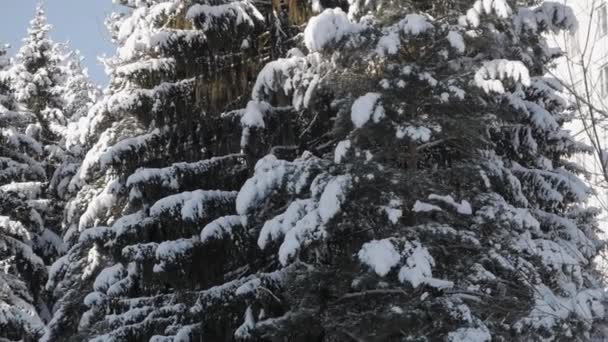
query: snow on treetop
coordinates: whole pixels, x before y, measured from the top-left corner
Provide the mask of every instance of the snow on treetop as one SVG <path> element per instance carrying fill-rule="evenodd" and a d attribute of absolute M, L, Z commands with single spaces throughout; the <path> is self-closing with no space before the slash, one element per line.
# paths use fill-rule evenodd
<path fill-rule="evenodd" d="M 359 25 L 351 22 L 348 18 L 347 14 L 338 7 L 333 9 L 327 9 L 320 14 L 310 19 L 304 33 L 304 42 L 306 46 L 311 52 L 323 50 L 327 46 L 338 42 L 348 35 L 358 32 L 363 28 Z"/>

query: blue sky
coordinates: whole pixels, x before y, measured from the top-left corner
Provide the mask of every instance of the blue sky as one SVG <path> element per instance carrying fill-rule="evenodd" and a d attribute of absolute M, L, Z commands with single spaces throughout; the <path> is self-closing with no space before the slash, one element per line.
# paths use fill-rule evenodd
<path fill-rule="evenodd" d="M 103 54 L 112 55 L 115 49 L 110 40 L 109 35 L 103 23 L 105 17 L 115 8 L 111 0 L 46 0 L 45 5 L 49 22 L 53 27 L 51 38 L 59 42 L 69 41 L 72 48 L 80 51 L 85 58 L 85 63 L 92 78 L 97 82 L 105 86 L 107 79 L 102 66 L 96 58 Z M 34 14 L 37 0 L 0 0 L 0 42 L 4 44 L 9 43 L 11 47 L 10 51 L 13 55 L 20 45 L 22 38 L 26 36 L 26 31 L 30 21 Z"/>

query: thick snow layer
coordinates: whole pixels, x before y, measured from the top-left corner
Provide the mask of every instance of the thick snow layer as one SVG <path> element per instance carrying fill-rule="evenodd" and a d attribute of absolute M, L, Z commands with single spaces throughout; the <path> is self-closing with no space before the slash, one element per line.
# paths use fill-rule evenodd
<path fill-rule="evenodd" d="M 474 4 L 472 8 L 468 10 L 466 16 L 466 20 L 472 27 L 477 27 L 481 24 L 481 15 L 490 15 L 494 14 L 500 18 L 505 19 L 511 17 L 512 11 L 506 0 L 477 0 Z"/>
<path fill-rule="evenodd" d="M 443 202 L 452 206 L 456 209 L 458 213 L 465 215 L 472 215 L 472 209 L 470 204 L 467 200 L 462 200 L 461 203 L 457 203 L 452 196 L 448 195 L 444 196 L 434 194 L 430 194 L 428 198 L 430 200 L 435 200 Z"/>
<path fill-rule="evenodd" d="M 145 147 L 153 140 L 157 139 L 160 134 L 160 130 L 156 129 L 151 132 L 140 136 L 125 139 L 118 142 L 99 155 L 99 163 L 101 168 L 103 169 L 115 162 L 122 162 L 121 158 L 125 152 L 134 151 L 139 151 Z"/>
<path fill-rule="evenodd" d="M 155 202 L 150 209 L 150 216 L 159 217 L 164 214 L 175 215 L 179 214 L 182 219 L 192 221 L 207 217 L 207 212 L 209 205 L 216 205 L 222 203 L 227 204 L 233 201 L 237 195 L 237 191 L 222 191 L 214 190 L 210 191 L 202 190 L 198 190 L 191 192 L 183 192 L 179 194 L 168 196 Z"/>
<path fill-rule="evenodd" d="M 212 239 L 220 239 L 226 236 L 232 237 L 234 228 L 237 227 L 244 227 L 246 223 L 246 218 L 242 216 L 233 215 L 231 216 L 224 216 L 217 219 L 211 222 L 205 226 L 202 230 L 200 234 L 200 241 L 204 243 Z"/>
<path fill-rule="evenodd" d="M 246 215 L 260 201 L 266 198 L 270 193 L 281 185 L 284 179 L 287 169 L 287 162 L 279 160 L 273 155 L 268 155 L 256 162 L 254 177 L 248 179 L 239 192 L 236 202 L 236 210 L 239 215 Z"/>
<path fill-rule="evenodd" d="M 247 307 L 242 325 L 237 328 L 234 334 L 235 338 L 240 339 L 249 339 L 252 337 L 251 332 L 255 327 L 255 320 L 251 306 Z"/>
<path fill-rule="evenodd" d="M 244 162 L 242 155 L 238 154 L 225 155 L 227 156 L 216 157 L 191 163 L 176 163 L 168 167 L 162 168 L 145 168 L 139 169 L 128 178 L 126 183 L 127 187 L 134 188 L 143 187 L 149 183 L 159 183 L 172 190 L 178 190 L 180 187 L 180 182 L 183 176 L 189 175 L 203 177 L 206 171 L 212 170 L 216 170 L 223 165 L 228 164 Z"/>
<path fill-rule="evenodd" d="M 572 7 L 568 5 L 553 1 L 544 1 L 541 5 L 534 8 L 520 7 L 513 19 L 514 24 L 518 32 L 526 31 L 530 31 L 534 34 L 538 34 L 541 29 L 554 33 L 557 33 L 562 30 L 568 31 L 573 34 L 578 28 L 578 21 Z"/>
<path fill-rule="evenodd" d="M 296 256 L 297 253 L 302 247 L 307 245 L 314 241 L 325 239 L 327 233 L 319 215 L 318 210 L 313 210 L 300 219 L 291 230 L 287 232 L 283 241 L 279 249 L 279 260 L 282 265 L 287 265 L 292 257 Z"/>
<path fill-rule="evenodd" d="M 311 52 L 323 50 L 325 48 L 340 41 L 347 36 L 360 31 L 361 27 L 357 24 L 351 22 L 346 14 L 339 8 L 325 10 L 320 14 L 309 19 L 308 24 L 304 31 L 304 42 L 306 46 Z"/>
<path fill-rule="evenodd" d="M 264 22 L 264 17 L 250 1 L 232 1 L 227 3 L 218 5 L 195 4 L 189 8 L 185 16 L 190 19 L 203 19 L 202 29 L 205 31 L 215 28 L 218 22 L 226 22 L 227 17 L 231 17 L 234 18 L 234 25 L 240 25 L 245 24 L 248 26 L 253 27 L 256 21 L 259 22 Z"/>
<path fill-rule="evenodd" d="M 428 283 L 432 276 L 432 266 L 435 266 L 434 260 L 426 248 L 419 246 L 415 246 L 410 252 L 409 250 L 410 256 L 406 258 L 406 263 L 400 270 L 398 276 L 400 281 L 404 283 L 408 282 L 415 288 L 424 283 Z"/>
<path fill-rule="evenodd" d="M 341 207 L 345 200 L 347 193 L 350 189 L 352 181 L 351 176 L 347 175 L 342 175 L 331 178 L 323 187 L 319 182 L 312 181 L 311 190 L 312 196 L 322 190 L 316 208 L 309 212 L 296 222 L 292 229 L 288 230 L 282 243 L 279 250 L 279 261 L 285 266 L 293 256 L 294 257 L 301 248 L 315 241 L 324 239 L 327 235 L 325 225 L 341 211 Z M 317 180 L 324 177 L 318 176 Z M 278 229 L 283 229 L 287 226 Z"/>
<path fill-rule="evenodd" d="M 578 291 L 570 291 L 573 293 L 567 293 L 563 296 L 557 294 L 545 285 L 537 285 L 534 292 L 535 298 L 534 307 L 530 314 L 515 326 L 521 328 L 522 325 L 530 325 L 536 328 L 543 328 L 550 331 L 558 327 L 565 320 L 572 316 L 574 316 L 585 321 L 591 321 L 595 319 L 600 319 L 605 317 L 605 309 L 602 303 L 605 299 L 604 290 L 600 289 Z M 571 288 L 575 289 L 574 283 Z"/>
<path fill-rule="evenodd" d="M 343 140 L 338 143 L 335 150 L 334 155 L 334 162 L 338 164 L 342 162 L 342 161 L 346 156 L 351 147 L 351 141 L 349 140 Z"/>
<path fill-rule="evenodd" d="M 405 127 L 401 126 L 397 128 L 396 136 L 398 139 L 402 139 L 407 136 L 410 139 L 416 142 L 420 142 L 425 143 L 429 141 L 431 137 L 431 131 L 429 128 L 421 126 L 407 126 Z"/>
<path fill-rule="evenodd" d="M 195 246 L 197 239 L 193 238 L 189 239 L 181 239 L 169 241 L 165 241 L 159 244 L 156 249 L 155 253 L 155 257 L 157 261 L 153 268 L 154 272 L 163 272 L 165 269 L 167 263 L 175 263 L 179 261 L 179 259 L 190 253 Z"/>
<path fill-rule="evenodd" d="M 124 266 L 120 263 L 111 266 L 106 268 L 102 270 L 96 278 L 93 285 L 94 290 L 98 292 L 104 293 L 115 283 L 121 280 L 126 274 L 126 270 Z"/>
<path fill-rule="evenodd" d="M 388 206 L 384 206 L 383 209 L 387 216 L 390 222 L 394 224 L 397 224 L 399 220 L 402 216 L 403 212 L 401 208 L 402 203 L 399 199 L 394 199 L 390 201 Z"/>
<path fill-rule="evenodd" d="M 351 119 L 354 125 L 358 128 L 363 127 L 371 118 L 376 124 L 385 116 L 384 109 L 379 102 L 382 94 L 376 93 L 368 93 L 355 100 L 351 108 Z"/>
<path fill-rule="evenodd" d="M 347 175 L 342 175 L 334 178 L 327 184 L 319 200 L 319 214 L 323 222 L 326 223 L 340 212 L 342 203 L 346 200 L 346 191 L 351 187 L 351 177 Z"/>
<path fill-rule="evenodd" d="M 25 195 L 26 199 L 34 199 L 40 197 L 44 183 L 40 182 L 25 182 L 17 183 L 13 182 L 5 185 L 0 186 L 0 192 L 4 191 L 7 192 L 12 192 L 17 193 L 21 195 Z"/>
<path fill-rule="evenodd" d="M 276 216 L 270 220 L 266 221 L 260 232 L 258 240 L 258 246 L 263 250 L 269 242 L 274 241 L 283 236 L 296 225 L 296 223 L 302 219 L 306 214 L 314 209 L 314 203 L 312 199 L 302 200 L 298 199 L 291 203 L 285 212 Z"/>
<path fill-rule="evenodd" d="M 273 155 L 268 155 L 261 159 L 256 163 L 254 176 L 247 180 L 239 192 L 236 202 L 237 215 L 246 215 L 267 198 L 270 194 L 279 189 L 285 187 L 288 192 L 294 194 L 298 194 L 305 190 L 308 185 L 308 181 L 312 170 L 316 169 L 321 161 L 306 152 L 302 157 L 290 162 L 283 160 L 279 160 Z"/>
<path fill-rule="evenodd" d="M 291 57 L 274 60 L 266 64 L 258 74 L 255 84 L 252 90 L 252 100 L 260 102 L 271 102 L 274 95 L 280 93 L 291 98 L 291 104 L 297 110 L 307 108 L 314 92 L 319 82 L 318 68 L 323 62 L 320 54 L 315 53 L 304 56 L 298 49 L 291 49 Z"/>
<path fill-rule="evenodd" d="M 528 69 L 521 61 L 513 61 L 502 59 L 498 59 L 484 62 L 482 67 L 476 72 L 474 79 L 476 85 L 487 93 L 493 92 L 501 94 L 505 93 L 505 89 L 502 80 L 509 79 L 514 82 L 518 82 L 525 86 L 531 86 L 531 81 Z"/>
<path fill-rule="evenodd" d="M 415 212 L 424 212 L 439 211 L 443 211 L 440 207 L 424 202 L 419 201 L 417 200 L 414 205 L 412 210 Z"/>
<path fill-rule="evenodd" d="M 141 73 L 145 72 L 150 73 L 157 73 L 162 72 L 168 70 L 174 70 L 176 63 L 175 58 L 151 58 L 149 59 L 143 60 L 118 66 L 114 71 L 114 73 L 122 77 L 134 77 L 133 74 Z"/>
<path fill-rule="evenodd" d="M 447 36 L 447 38 L 450 44 L 456 51 L 460 53 L 464 53 L 466 49 L 464 39 L 460 33 L 455 31 L 450 31 Z"/>
<path fill-rule="evenodd" d="M 433 28 L 433 25 L 429 23 L 427 18 L 421 15 L 417 14 L 408 14 L 403 21 L 402 20 L 399 24 L 402 30 L 407 34 L 418 35 Z"/>
<path fill-rule="evenodd" d="M 249 101 L 247 105 L 243 115 L 241 118 L 241 123 L 243 127 L 258 128 L 265 128 L 265 124 L 264 120 L 265 114 L 269 112 L 271 108 L 269 104 L 265 102 L 253 101 Z"/>
<path fill-rule="evenodd" d="M 488 342 L 492 340 L 492 338 L 488 330 L 484 327 L 485 328 L 460 328 L 448 334 L 448 342 Z"/>
<path fill-rule="evenodd" d="M 397 23 L 383 30 L 382 36 L 379 40 L 377 45 L 376 52 L 381 56 L 396 54 L 402 45 L 401 38 L 402 33 L 415 36 L 433 29 L 433 25 L 429 23 L 426 17 L 418 14 L 409 14 Z"/>
<path fill-rule="evenodd" d="M 374 240 L 364 244 L 358 254 L 359 260 L 370 267 L 380 276 L 386 276 L 392 268 L 398 265 L 401 260 L 401 256 L 393 244 L 391 239 L 385 239 L 381 240 Z"/>
<path fill-rule="evenodd" d="M 104 189 L 91 200 L 89 202 L 85 211 L 81 216 L 79 220 L 79 230 L 82 231 L 86 228 L 93 226 L 96 221 L 107 213 L 115 203 L 117 199 L 116 194 L 122 185 L 115 179 L 109 181 Z"/>
<path fill-rule="evenodd" d="M 21 222 L 17 221 L 11 220 L 11 218 L 7 216 L 0 216 L 0 231 L 10 235 L 22 237 L 26 240 L 30 240 L 32 237 L 29 231 Z"/>

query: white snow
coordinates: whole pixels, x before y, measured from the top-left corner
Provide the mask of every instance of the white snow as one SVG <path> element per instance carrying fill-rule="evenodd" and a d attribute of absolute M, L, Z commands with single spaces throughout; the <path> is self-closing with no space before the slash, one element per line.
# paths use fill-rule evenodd
<path fill-rule="evenodd" d="M 274 241 L 283 236 L 296 225 L 296 223 L 302 219 L 307 213 L 313 210 L 314 206 L 313 200 L 309 199 L 303 200 L 297 199 L 291 203 L 285 212 L 276 216 L 270 220 L 266 221 L 260 232 L 258 240 L 258 246 L 263 250 L 269 242 Z"/>
<path fill-rule="evenodd" d="M 429 128 L 421 126 L 401 126 L 397 128 L 396 135 L 397 139 L 402 139 L 407 136 L 410 139 L 416 142 L 420 142 L 425 143 L 430 140 L 432 131 Z"/>
<path fill-rule="evenodd" d="M 381 56 L 396 54 L 401 47 L 402 42 L 401 41 L 400 34 L 404 33 L 404 34 L 416 36 L 434 28 L 433 25 L 429 23 L 427 18 L 418 14 L 409 14 L 397 23 L 383 30 L 382 36 L 379 40 L 375 51 Z"/>
<path fill-rule="evenodd" d="M 192 192 L 184 192 L 174 195 L 168 196 L 157 201 L 150 208 L 150 216 L 154 216 L 158 217 L 164 214 L 175 215 L 179 214 L 180 217 L 185 220 L 195 221 L 207 216 L 207 209 L 210 204 L 227 203 L 233 202 L 237 195 L 237 191 L 201 190 L 197 190 Z"/>
<path fill-rule="evenodd" d="M 460 53 L 464 53 L 466 49 L 464 39 L 460 33 L 455 31 L 450 31 L 448 34 L 447 38 L 450 44 L 456 51 Z"/>
<path fill-rule="evenodd" d="M 374 240 L 364 244 L 358 254 L 359 260 L 370 267 L 380 276 L 384 277 L 389 273 L 391 269 L 399 264 L 401 260 L 401 256 L 393 244 L 391 239 L 384 239 L 382 240 Z"/>
<path fill-rule="evenodd" d="M 443 211 L 440 207 L 424 202 L 419 201 L 417 200 L 414 205 L 412 210 L 415 212 L 424 212 L 439 211 Z"/>
<path fill-rule="evenodd" d="M 397 224 L 399 220 L 402 216 L 404 211 L 400 208 L 402 204 L 401 200 L 397 199 L 393 199 L 389 202 L 389 206 L 383 206 L 382 208 L 386 214 L 390 222 L 394 224 Z"/>
<path fill-rule="evenodd" d="M 417 14 L 408 14 L 402 22 L 400 22 L 403 31 L 408 34 L 414 35 L 418 35 L 424 32 L 433 28 L 433 24 L 429 23 L 427 18 L 421 15 Z"/>
<path fill-rule="evenodd" d="M 332 9 L 326 9 L 320 14 L 309 19 L 308 23 L 304 31 L 304 42 L 307 48 L 312 52 L 322 50 L 332 44 L 340 42 L 343 38 L 361 30 L 360 26 L 350 21 L 345 13 L 339 7 Z"/>
<path fill-rule="evenodd" d="M 247 339 L 252 337 L 251 332 L 255 327 L 255 319 L 250 305 L 246 310 L 244 317 L 244 320 L 241 326 L 238 327 L 234 334 L 237 339 Z"/>
<path fill-rule="evenodd" d="M 351 177 L 347 175 L 341 175 L 332 179 L 326 186 L 319 200 L 319 214 L 323 222 L 326 223 L 340 212 L 342 203 L 345 201 L 347 191 L 351 185 Z"/>
<path fill-rule="evenodd" d="M 220 239 L 226 236 L 232 237 L 234 227 L 245 226 L 246 224 L 246 217 L 235 215 L 230 216 L 224 216 L 217 219 L 211 222 L 205 226 L 201 232 L 200 237 L 200 241 L 204 243 L 212 239 Z"/>
<path fill-rule="evenodd" d="M 531 86 L 531 81 L 528 69 L 521 61 L 513 61 L 502 59 L 498 59 L 484 62 L 482 67 L 476 72 L 474 79 L 476 85 L 487 93 L 494 92 L 501 94 L 505 93 L 505 89 L 502 80 L 509 79 L 515 82 L 518 82 L 525 86 Z"/>
<path fill-rule="evenodd" d="M 426 248 L 416 245 L 409 251 L 410 255 L 406 260 L 406 264 L 400 269 L 398 277 L 400 281 L 404 283 L 407 282 L 411 284 L 416 289 L 420 284 L 427 283 L 432 277 L 432 268 L 435 264 L 434 260 Z"/>
<path fill-rule="evenodd" d="M 0 230 L 7 234 L 22 237 L 26 240 L 31 240 L 32 236 L 30 232 L 21 222 L 17 221 L 11 220 L 11 218 L 7 216 L 0 216 Z"/>
<path fill-rule="evenodd" d="M 341 175 L 332 178 L 323 186 L 314 180 L 310 188 L 313 195 L 322 189 L 317 206 L 312 210 L 308 212 L 289 230 L 289 221 L 288 225 L 269 228 L 267 231 L 271 233 L 279 231 L 283 232 L 287 229 L 284 240 L 279 249 L 279 261 L 285 266 L 291 258 L 295 256 L 302 247 L 308 245 L 314 241 L 324 239 L 327 235 L 325 226 L 333 217 L 339 213 L 347 192 L 351 188 L 352 178 L 348 175 Z M 318 176 L 316 180 L 324 178 Z"/>
<path fill-rule="evenodd" d="M 351 108 L 351 119 L 354 125 L 358 128 L 363 127 L 371 118 L 376 124 L 385 116 L 383 107 L 379 102 L 382 94 L 376 93 L 368 93 L 355 100 Z"/>
<path fill-rule="evenodd" d="M 228 17 L 234 18 L 234 26 L 245 24 L 251 27 L 255 26 L 255 21 L 262 22 L 264 21 L 264 17 L 256 8 L 253 4 L 248 1 L 233 1 L 222 4 L 213 5 L 203 4 L 194 4 L 187 10 L 186 17 L 189 19 L 203 19 L 204 21 L 201 26 L 204 32 L 214 28 L 214 26 L 219 22 L 226 23 Z"/>
<path fill-rule="evenodd" d="M 492 338 L 486 327 L 482 328 L 460 328 L 448 334 L 448 342 L 488 342 L 492 340 Z"/>
<path fill-rule="evenodd" d="M 93 289 L 98 292 L 104 293 L 115 283 L 121 280 L 126 274 L 126 269 L 120 262 L 114 265 L 106 268 L 101 271 L 96 278 L 93 285 Z"/>
<path fill-rule="evenodd" d="M 470 204 L 467 200 L 462 200 L 461 203 L 457 203 L 452 196 L 448 195 L 444 196 L 434 194 L 430 194 L 428 198 L 430 200 L 436 200 L 441 201 L 452 206 L 456 209 L 458 213 L 465 215 L 472 215 L 472 209 Z"/>
<path fill-rule="evenodd" d="M 335 150 L 334 155 L 334 161 L 336 164 L 340 164 L 347 154 L 351 147 L 351 141 L 349 140 L 343 140 L 338 143 Z"/>
<path fill-rule="evenodd" d="M 244 113 L 241 119 L 241 123 L 244 127 L 259 128 L 265 128 L 265 124 L 264 120 L 265 114 L 269 112 L 271 108 L 269 104 L 265 102 L 255 101 L 249 101 L 247 105 Z"/>
<path fill-rule="evenodd" d="M 511 16 L 512 10 L 508 4 L 506 0 L 477 0 L 474 4 L 472 8 L 467 11 L 466 18 L 467 22 L 473 27 L 478 27 L 481 22 L 481 16 L 494 14 L 501 18 L 505 19 Z"/>
<path fill-rule="evenodd" d="M 153 268 L 153 272 L 163 272 L 165 269 L 167 263 L 173 263 L 177 262 L 182 257 L 188 254 L 194 247 L 197 239 L 191 238 L 193 239 L 181 239 L 169 241 L 165 241 L 159 244 L 155 252 L 155 257 L 157 261 Z"/>

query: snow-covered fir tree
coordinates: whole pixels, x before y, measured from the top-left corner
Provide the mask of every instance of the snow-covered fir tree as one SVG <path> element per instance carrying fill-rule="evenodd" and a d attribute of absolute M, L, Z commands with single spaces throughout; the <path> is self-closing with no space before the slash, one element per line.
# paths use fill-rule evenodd
<path fill-rule="evenodd" d="M 596 236 L 595 211 L 583 206 L 590 191 L 576 176 L 582 169 L 567 161 L 570 155 L 588 150 L 560 127 L 573 116 L 557 82 L 544 76 L 546 67 L 560 52 L 548 47 L 543 32 L 576 29 L 570 9 L 554 2 L 495 0 L 441 1 L 293 1 L 256 5 L 250 1 L 120 0 L 129 9 L 111 16 L 108 22 L 119 50 L 108 62 L 112 80 L 107 93 L 79 122 L 78 140 L 90 149 L 65 189 L 76 194 L 66 209 L 64 240 L 70 250 L 52 266 L 46 287 L 53 295 L 52 319 L 42 340 L 145 341 L 537 341 L 586 340 L 604 316 L 604 294 L 593 259 L 603 246 Z M 307 22 L 301 35 L 294 26 Z"/>
<path fill-rule="evenodd" d="M 50 191 L 61 200 L 68 200 L 72 198 L 73 193 L 69 191 L 69 183 L 77 171 L 92 143 L 87 137 L 86 131 L 95 112 L 89 111 L 101 96 L 101 90 L 90 80 L 87 70 L 82 64 L 83 58 L 78 51 L 71 50 L 68 44 L 59 44 L 61 59 L 59 66 L 61 73 L 61 80 L 58 86 L 58 91 L 61 96 L 61 107 L 63 115 L 66 119 L 65 124 L 59 127 L 61 139 L 56 143 L 62 152 L 49 184 Z"/>
<path fill-rule="evenodd" d="M 67 187 L 67 193 L 78 192 L 66 208 L 64 240 L 70 251 L 52 266 L 47 287 L 54 299 L 53 316 L 43 340 L 56 341 L 77 339 L 148 340 L 155 336 L 195 336 L 203 307 L 192 309 L 200 296 L 214 297 L 212 287 L 224 281 L 224 268 L 200 259 L 231 260 L 205 248 L 194 239 L 205 225 L 234 211 L 236 195 L 249 174 L 244 157 L 240 152 L 240 108 L 245 105 L 255 77 L 267 59 L 283 53 L 291 42 L 288 35 L 295 31 L 287 14 L 272 10 L 270 5 L 258 10 L 250 1 L 210 2 L 176 0 L 172 1 L 118 1 L 127 7 L 124 12 L 113 14 L 107 24 L 118 47 L 116 56 L 106 61 L 110 76 L 110 85 L 105 95 L 80 121 L 76 134 L 85 144 L 92 143 L 85 158 Z M 208 336 L 221 336 L 224 323 L 218 317 L 217 326 L 207 331 Z M 242 314 L 239 310 L 233 310 L 235 322 Z M 239 272 L 228 277 L 239 277 Z"/>
<path fill-rule="evenodd" d="M 281 160 L 274 152 L 257 161 L 254 173 L 237 195 L 236 210 L 243 223 L 230 229 L 204 228 L 200 238 L 231 241 L 243 251 L 243 236 L 253 236 L 269 258 L 263 269 L 246 268 L 259 274 L 236 290 L 232 302 L 245 298 L 249 303 L 234 337 L 255 340 L 386 341 L 520 341 L 588 339 L 595 323 L 604 318 L 604 293 L 593 260 L 603 245 L 596 237 L 595 210 L 583 208 L 590 191 L 576 175 L 583 170 L 567 161 L 570 154 L 589 151 L 560 127 L 572 116 L 556 81 L 544 76 L 546 65 L 559 54 L 544 41 L 543 32 L 577 29 L 570 8 L 549 1 L 529 8 L 529 2 L 482 0 L 478 1 L 351 1 L 348 11 L 329 7 L 310 20 L 304 32 L 302 51 L 294 51 L 286 58 L 271 62 L 261 71 L 243 117 L 243 148 L 256 159 L 271 150 L 289 149 L 299 158 Z"/>
<path fill-rule="evenodd" d="M 78 65 L 74 65 L 74 59 L 67 46 L 54 43 L 48 36 L 51 27 L 47 23 L 43 8 L 38 6 L 35 18 L 31 21 L 28 33 L 14 60 L 7 59 L 5 49 L 0 52 L 0 261 L 0 338 L 11 340 L 35 340 L 44 334 L 44 320 L 50 319 L 50 313 L 45 301 L 44 288 L 47 278 L 47 268 L 58 255 L 65 253 L 59 234 L 63 211 L 63 204 L 58 195 L 62 177 L 70 173 L 68 159 L 73 160 L 78 156 L 67 147 L 68 125 L 90 107 L 96 91 Z M 80 159 L 85 156 L 80 148 Z M 85 95 L 90 99 L 84 102 Z"/>
<path fill-rule="evenodd" d="M 42 147 L 33 133 L 37 131 L 35 115 L 21 110 L 11 90 L 11 80 L 9 71 L 11 64 L 5 49 L 0 49 L 0 339 L 11 341 L 23 340 L 32 341 L 44 331 L 44 324 L 38 312 L 45 309 L 40 298 L 46 275 L 44 262 L 34 249 L 46 231 L 40 209 L 45 207 L 45 203 L 39 200 L 45 179 L 45 172 L 41 163 Z"/>

